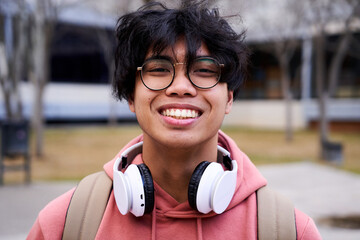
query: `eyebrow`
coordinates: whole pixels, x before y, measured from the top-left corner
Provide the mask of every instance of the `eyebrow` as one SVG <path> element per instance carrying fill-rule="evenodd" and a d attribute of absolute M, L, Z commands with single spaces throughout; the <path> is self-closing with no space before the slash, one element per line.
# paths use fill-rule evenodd
<path fill-rule="evenodd" d="M 170 61 L 172 63 L 176 63 L 177 61 L 173 58 L 169 56 L 165 55 L 154 55 L 150 57 L 145 59 L 144 62 L 152 59 L 161 59 Z M 214 58 L 213 56 L 207 55 L 199 55 L 195 57 L 195 59 L 200 58 L 204 58 L 208 57 L 210 58 Z"/>
<path fill-rule="evenodd" d="M 154 55 L 150 57 L 145 59 L 144 62 L 149 60 L 156 59 L 169 60 L 167 61 L 173 62 L 174 59 L 168 56 L 164 55 Z"/>

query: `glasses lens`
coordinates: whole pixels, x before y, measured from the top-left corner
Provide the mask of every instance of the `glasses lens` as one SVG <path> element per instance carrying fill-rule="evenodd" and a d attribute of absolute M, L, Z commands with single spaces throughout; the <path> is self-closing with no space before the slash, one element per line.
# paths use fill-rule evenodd
<path fill-rule="evenodd" d="M 199 58 L 194 61 L 190 67 L 189 71 L 189 75 L 193 84 L 200 88 L 210 88 L 216 85 L 220 79 L 221 72 L 221 68 L 217 61 L 215 59 L 207 58 Z"/>
<path fill-rule="evenodd" d="M 151 59 L 147 61 L 146 61 L 142 67 L 141 74 L 144 85 L 150 89 L 155 90 L 159 90 L 164 89 L 170 85 L 172 81 L 174 73 L 174 67 L 169 61 L 161 59 Z"/>

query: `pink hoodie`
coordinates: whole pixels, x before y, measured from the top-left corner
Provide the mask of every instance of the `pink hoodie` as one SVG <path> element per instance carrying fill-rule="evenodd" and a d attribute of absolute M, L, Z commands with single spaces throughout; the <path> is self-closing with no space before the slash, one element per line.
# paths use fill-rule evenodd
<path fill-rule="evenodd" d="M 202 239 L 257 239 L 257 208 L 255 191 L 268 183 L 262 176 L 246 155 L 238 148 L 233 140 L 220 131 L 219 136 L 219 144 L 230 152 L 232 159 L 237 160 L 238 166 L 238 173 L 236 191 L 230 204 L 224 213 L 218 215 L 213 212 L 202 214 L 192 209 L 187 202 L 179 203 L 168 194 L 155 183 L 155 207 L 152 213 L 138 218 L 131 214 L 121 215 L 116 205 L 113 193 L 111 193 L 110 198 L 97 234 L 96 239 Z M 74 188 L 48 204 L 40 213 L 29 234 L 27 239 L 61 239 L 67 210 Z M 311 240 L 321 239 L 313 220 L 295 208 L 297 235 L 298 239 Z M 127 144 L 113 160 L 104 165 L 104 169 L 109 176 L 113 177 L 112 167 L 116 158 L 128 147 L 142 140 L 141 135 Z M 142 163 L 141 153 L 134 159 L 133 163 Z"/>

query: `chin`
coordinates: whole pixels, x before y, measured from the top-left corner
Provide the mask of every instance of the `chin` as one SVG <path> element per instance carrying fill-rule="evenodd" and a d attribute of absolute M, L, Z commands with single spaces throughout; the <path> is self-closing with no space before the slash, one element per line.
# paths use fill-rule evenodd
<path fill-rule="evenodd" d="M 195 146 L 198 146 L 205 143 L 210 141 L 211 139 L 216 138 L 216 142 L 217 140 L 217 134 L 216 134 L 209 136 L 199 136 L 202 134 L 196 133 L 198 134 L 191 133 L 187 134 L 183 132 L 179 133 L 180 132 L 167 135 L 167 137 L 162 141 L 164 145 L 165 145 L 169 148 L 191 148 Z"/>

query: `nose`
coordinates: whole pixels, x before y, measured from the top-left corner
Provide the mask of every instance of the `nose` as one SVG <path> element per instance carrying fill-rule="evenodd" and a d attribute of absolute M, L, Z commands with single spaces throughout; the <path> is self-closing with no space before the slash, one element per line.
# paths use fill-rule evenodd
<path fill-rule="evenodd" d="M 174 78 L 172 84 L 166 89 L 166 93 L 167 95 L 186 96 L 196 96 L 197 92 L 197 90 L 188 77 L 186 70 L 186 65 L 182 63 L 178 63 L 174 65 L 176 69 Z"/>

